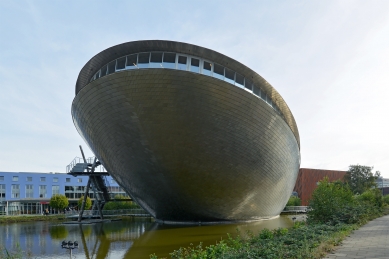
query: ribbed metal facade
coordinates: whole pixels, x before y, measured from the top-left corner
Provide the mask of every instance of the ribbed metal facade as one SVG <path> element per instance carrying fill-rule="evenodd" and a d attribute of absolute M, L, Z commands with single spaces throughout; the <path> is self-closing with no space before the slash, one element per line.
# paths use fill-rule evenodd
<path fill-rule="evenodd" d="M 88 83 L 89 77 L 84 75 L 100 54 L 92 59 L 81 72 L 77 85 L 77 93 L 72 106 L 72 116 L 77 129 L 106 168 L 131 197 L 160 221 L 233 221 L 252 220 L 277 216 L 285 205 L 294 187 L 299 167 L 300 159 L 298 132 L 292 115 L 279 94 L 267 83 L 267 87 L 284 114 L 285 120 L 267 104 L 251 93 L 218 79 L 191 72 L 166 69 L 142 69 L 117 72 Z M 215 52 L 213 61 L 227 60 L 234 69 L 239 70 L 240 63 Z M 187 44 L 200 53 L 211 51 L 197 46 Z M 261 78 L 245 66 L 246 73 L 239 72 L 247 77 L 251 73 Z M 110 62 L 108 58 L 95 65 L 94 72 L 105 62 Z M 183 43 L 170 43 L 171 51 L 179 51 L 174 45 Z M 128 53 L 139 52 L 139 49 L 128 48 Z M 123 44 L 114 47 L 120 48 L 123 55 Z M 162 45 L 158 41 L 154 41 L 153 45 Z M 152 45 L 147 51 L 153 51 Z"/>

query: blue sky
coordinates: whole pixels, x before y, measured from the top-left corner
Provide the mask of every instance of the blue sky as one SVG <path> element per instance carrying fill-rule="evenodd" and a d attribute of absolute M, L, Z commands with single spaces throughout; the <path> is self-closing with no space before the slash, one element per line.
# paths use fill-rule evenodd
<path fill-rule="evenodd" d="M 389 1 L 189 1 L 0 1 L 0 171 L 65 172 L 65 167 L 79 152 L 78 145 L 82 144 L 88 156 L 93 155 L 77 132 L 72 122 L 70 108 L 74 95 L 74 88 L 79 71 L 88 60 L 99 52 L 111 46 L 129 41 L 147 39 L 162 39 L 186 42 L 213 49 L 237 60 L 253 69 L 274 86 L 286 101 L 295 117 L 300 132 L 301 142 L 302 167 L 341 170 L 346 170 L 350 164 L 359 164 L 372 166 L 389 178 L 389 124 L 388 120 L 389 104 Z"/>

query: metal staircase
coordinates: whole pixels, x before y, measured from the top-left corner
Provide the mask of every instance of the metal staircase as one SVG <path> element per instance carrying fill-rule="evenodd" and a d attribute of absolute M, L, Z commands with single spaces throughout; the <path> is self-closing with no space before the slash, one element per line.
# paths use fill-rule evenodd
<path fill-rule="evenodd" d="M 85 175 L 89 176 L 88 182 L 85 189 L 84 199 L 81 208 L 78 221 L 81 221 L 85 205 L 85 201 L 89 191 L 90 186 L 93 191 L 95 199 L 92 207 L 93 215 L 99 214 L 101 219 L 103 218 L 102 210 L 106 202 L 110 201 L 110 195 L 109 190 L 107 186 L 109 185 L 104 176 L 110 175 L 104 169 L 99 172 L 96 171 L 96 167 L 100 166 L 102 162 L 98 161 L 96 157 L 91 157 L 87 159 L 85 158 L 81 145 L 80 147 L 82 158 L 76 157 L 67 167 L 67 173 L 75 177 L 81 175 Z"/>

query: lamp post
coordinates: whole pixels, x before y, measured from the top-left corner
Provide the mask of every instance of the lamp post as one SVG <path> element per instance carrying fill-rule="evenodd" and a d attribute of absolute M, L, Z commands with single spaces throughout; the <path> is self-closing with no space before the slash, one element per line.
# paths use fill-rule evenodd
<path fill-rule="evenodd" d="M 72 241 L 65 242 L 67 241 L 62 241 L 61 247 L 64 249 L 66 249 L 70 250 L 70 259 L 72 256 L 72 250 L 78 248 L 78 242 L 76 241 L 72 242 Z"/>

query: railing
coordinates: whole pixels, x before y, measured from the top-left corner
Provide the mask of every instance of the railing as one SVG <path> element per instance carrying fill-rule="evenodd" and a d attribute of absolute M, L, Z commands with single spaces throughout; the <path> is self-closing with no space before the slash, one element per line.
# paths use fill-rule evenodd
<path fill-rule="evenodd" d="M 150 216 L 150 214 L 146 211 L 144 209 L 138 208 L 140 209 L 131 209 L 111 210 L 102 210 L 102 212 L 104 216 L 113 215 L 130 215 L 137 216 L 135 215 L 144 216 Z M 83 215 L 84 216 L 91 216 L 95 215 L 96 211 L 88 210 L 84 210 Z M 64 213 L 68 216 L 70 216 L 79 215 L 79 211 L 78 211 L 72 210 L 74 211 L 67 211 Z"/>
<path fill-rule="evenodd" d="M 286 206 L 283 211 L 284 212 L 308 212 L 310 210 L 309 206 Z"/>
<path fill-rule="evenodd" d="M 66 173 L 69 173 L 73 168 L 76 164 L 80 163 L 84 163 L 84 162 L 83 158 L 77 157 L 75 157 L 72 162 L 68 165 L 66 167 Z M 94 161 L 94 157 L 88 157 L 90 158 L 86 158 L 86 162 L 89 164 L 93 164 Z M 101 165 L 100 164 L 100 168 L 99 172 L 106 172 L 105 168 Z"/>

